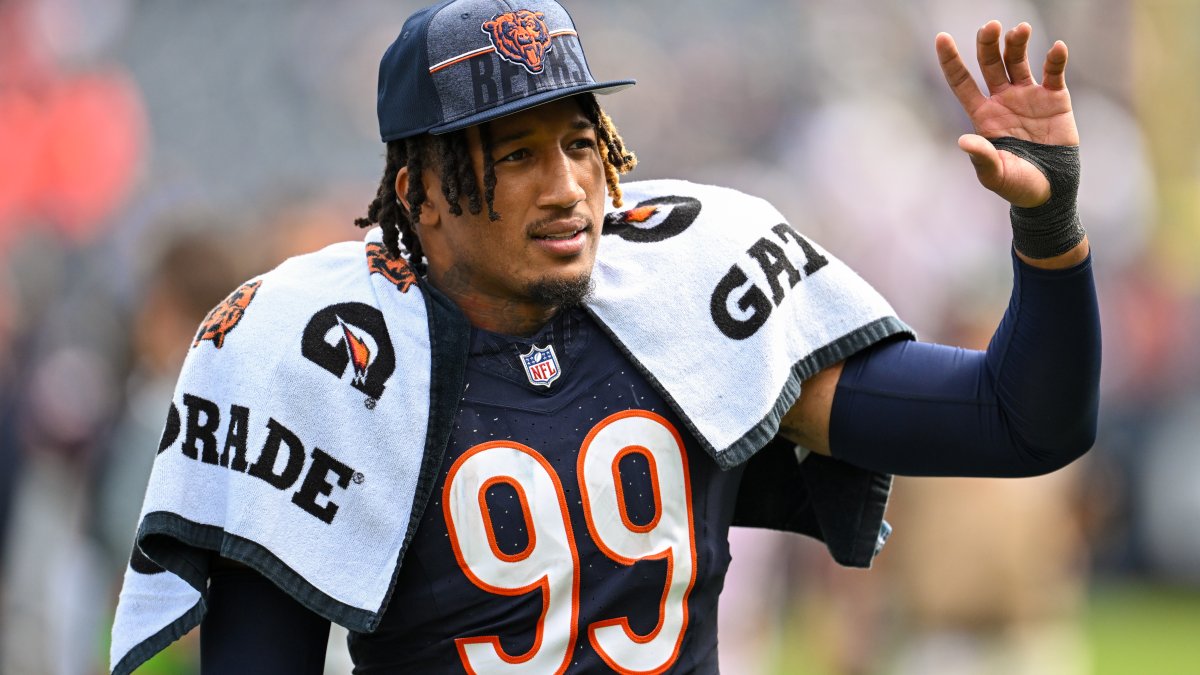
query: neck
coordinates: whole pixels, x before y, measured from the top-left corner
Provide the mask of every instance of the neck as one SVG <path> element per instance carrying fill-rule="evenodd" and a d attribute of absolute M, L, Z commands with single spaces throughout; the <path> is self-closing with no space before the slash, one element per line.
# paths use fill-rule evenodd
<path fill-rule="evenodd" d="M 437 275 L 431 270 L 428 277 L 429 283 L 447 296 L 466 316 L 469 322 L 475 327 L 499 334 L 527 337 L 537 333 L 559 310 L 559 306 L 490 295 L 474 287 L 452 269 Z"/>

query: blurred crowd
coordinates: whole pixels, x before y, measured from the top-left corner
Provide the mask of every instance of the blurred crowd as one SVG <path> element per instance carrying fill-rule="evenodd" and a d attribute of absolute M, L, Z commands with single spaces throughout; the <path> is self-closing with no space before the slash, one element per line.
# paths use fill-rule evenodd
<path fill-rule="evenodd" d="M 1081 214 L 1093 245 L 1103 314 L 1105 352 L 1100 437 L 1089 457 L 1061 473 L 1025 481 L 899 479 L 889 517 L 897 532 L 870 573 L 837 569 L 816 546 L 774 533 L 734 532 L 734 560 L 722 607 L 722 657 L 729 673 L 771 672 L 790 630 L 816 637 L 819 673 L 1089 673 L 1077 621 L 1094 578 L 1115 578 L 1200 587 L 1200 454 L 1193 449 L 1200 428 L 1200 188 L 1199 3 L 1186 0 L 912 0 L 761 0 L 754 3 L 567 0 L 598 78 L 635 77 L 638 87 L 602 101 L 642 162 L 631 178 L 675 177 L 739 188 L 773 201 L 793 223 L 878 286 L 923 339 L 982 348 L 1003 311 L 1010 285 L 1007 208 L 981 187 L 954 141 L 968 124 L 937 67 L 932 37 L 947 30 L 970 56 L 976 28 L 990 18 L 1033 23 L 1035 60 L 1058 38 L 1071 47 L 1068 77 L 1082 138 Z M 373 115 L 377 59 L 419 3 L 411 0 L 192 2 L 171 0 L 0 0 L 0 674 L 104 673 L 108 627 L 178 367 L 204 314 L 239 283 L 293 255 L 363 234 L 352 225 L 373 196 L 384 164 Z M 194 634 L 145 672 L 194 673 Z M 331 672 L 344 665 L 334 644 Z"/>

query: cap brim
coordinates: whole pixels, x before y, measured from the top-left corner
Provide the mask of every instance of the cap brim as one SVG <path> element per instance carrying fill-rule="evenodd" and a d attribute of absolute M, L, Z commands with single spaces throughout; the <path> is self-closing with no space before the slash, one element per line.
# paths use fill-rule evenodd
<path fill-rule="evenodd" d="M 444 134 L 473 126 L 563 98 L 583 93 L 608 94 L 623 90 L 636 84 L 636 80 L 617 80 L 584 84 L 547 91 L 529 96 L 429 129 L 430 134 Z"/>

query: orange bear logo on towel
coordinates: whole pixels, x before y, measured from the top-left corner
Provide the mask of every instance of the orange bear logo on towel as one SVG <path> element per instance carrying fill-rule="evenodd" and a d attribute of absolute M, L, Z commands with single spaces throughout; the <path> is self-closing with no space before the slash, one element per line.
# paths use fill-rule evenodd
<path fill-rule="evenodd" d="M 226 336 L 239 322 L 261 284 L 262 280 L 256 280 L 242 285 L 209 312 L 202 324 L 193 342 L 192 347 L 197 347 L 203 340 L 211 340 L 217 348 L 221 348 Z"/>

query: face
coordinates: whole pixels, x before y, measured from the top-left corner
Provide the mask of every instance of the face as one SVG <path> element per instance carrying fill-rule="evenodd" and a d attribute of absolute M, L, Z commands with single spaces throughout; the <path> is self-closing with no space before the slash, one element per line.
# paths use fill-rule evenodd
<path fill-rule="evenodd" d="M 489 124 L 496 179 L 494 206 L 501 220 L 490 221 L 485 207 L 477 216 L 464 207 L 462 215 L 451 214 L 435 171 L 424 172 L 429 200 L 422 208 L 418 231 L 427 260 L 430 281 L 457 301 L 472 320 L 478 312 L 507 313 L 556 309 L 553 293 L 547 296 L 546 289 L 588 283 L 601 234 L 606 193 L 606 181 L 595 128 L 572 99 L 564 99 L 493 121 Z M 468 138 L 477 178 L 482 186 L 483 151 L 477 127 L 471 129 Z"/>

